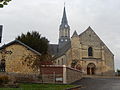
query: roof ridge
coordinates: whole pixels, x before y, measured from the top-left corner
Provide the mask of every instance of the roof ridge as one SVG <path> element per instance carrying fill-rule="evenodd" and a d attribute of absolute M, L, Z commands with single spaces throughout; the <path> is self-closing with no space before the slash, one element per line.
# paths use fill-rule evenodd
<path fill-rule="evenodd" d="M 41 55 L 41 53 L 40 53 L 29 46 L 20 41 L 15 39 L 15 40 L 12 41 L 0 47 L 0 50 L 16 42 L 24 46 L 34 52 L 39 55 Z"/>

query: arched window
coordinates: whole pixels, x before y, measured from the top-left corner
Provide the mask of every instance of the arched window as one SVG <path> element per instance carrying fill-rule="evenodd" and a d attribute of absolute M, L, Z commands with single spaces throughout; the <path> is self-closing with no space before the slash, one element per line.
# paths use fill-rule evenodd
<path fill-rule="evenodd" d="M 89 47 L 88 50 L 88 56 L 93 56 L 93 51 L 92 47 Z"/>
<path fill-rule="evenodd" d="M 62 65 L 64 65 L 64 62 L 62 57 Z"/>
<path fill-rule="evenodd" d="M 58 66 L 60 63 L 58 59 L 58 61 Z"/>
<path fill-rule="evenodd" d="M 0 70 L 1 72 L 5 72 L 5 61 L 6 60 L 2 59 L 0 65 Z"/>

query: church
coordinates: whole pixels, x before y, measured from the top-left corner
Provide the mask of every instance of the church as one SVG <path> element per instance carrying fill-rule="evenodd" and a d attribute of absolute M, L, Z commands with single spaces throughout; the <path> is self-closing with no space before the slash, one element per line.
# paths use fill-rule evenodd
<path fill-rule="evenodd" d="M 49 44 L 49 52 L 52 56 L 53 60 L 53 64 L 57 66 L 61 66 L 61 65 L 77 70 L 82 71 L 82 74 L 87 75 L 114 75 L 114 55 L 101 39 L 98 36 L 90 26 L 83 32 L 80 34 L 78 34 L 75 30 L 73 34 L 74 35 L 70 35 L 70 27 L 68 23 L 65 6 L 64 9 L 61 23 L 59 27 L 59 35 L 58 44 Z M 11 42 L 0 47 L 0 57 L 2 68 L 0 65 L 0 71 L 4 72 L 8 72 L 27 73 L 38 73 L 38 69 L 32 67 L 32 63 L 37 59 L 40 58 L 41 54 L 23 43 L 17 40 L 15 40 Z M 0 30 L 2 33 L 2 26 L 0 26 Z M 0 38 L 1 40 L 1 36 L 0 34 Z M 30 63 L 28 66 L 28 62 Z"/>
<path fill-rule="evenodd" d="M 78 34 L 75 30 L 72 36 L 70 38 L 70 27 L 68 23 L 66 12 L 65 6 L 64 8 L 63 15 L 61 23 L 59 27 L 59 37 L 58 44 L 50 44 L 49 47 L 49 51 L 54 59 L 54 64 L 57 65 L 66 65 L 66 66 L 74 68 L 80 70 L 86 75 L 114 75 L 114 55 L 101 39 L 98 36 L 93 30 L 90 26 L 83 32 L 84 33 Z"/>

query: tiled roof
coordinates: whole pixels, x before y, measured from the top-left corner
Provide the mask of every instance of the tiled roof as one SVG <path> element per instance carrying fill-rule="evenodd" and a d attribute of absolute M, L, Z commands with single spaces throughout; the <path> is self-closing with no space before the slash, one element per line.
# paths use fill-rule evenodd
<path fill-rule="evenodd" d="M 41 55 L 41 54 L 27 45 L 18 40 L 14 40 L 14 41 L 9 42 L 11 43 L 4 44 L 4 45 L 0 47 L 0 50 L 4 49 L 6 47 L 11 45 L 15 43 L 18 43 L 23 46 L 27 48 L 35 53 L 39 55 Z"/>

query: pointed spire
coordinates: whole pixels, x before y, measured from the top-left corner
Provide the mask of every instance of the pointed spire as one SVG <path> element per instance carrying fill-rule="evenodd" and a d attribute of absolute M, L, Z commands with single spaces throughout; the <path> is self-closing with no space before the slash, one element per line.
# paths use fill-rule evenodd
<path fill-rule="evenodd" d="M 77 36 L 78 36 L 78 35 L 76 31 L 77 30 L 75 30 L 72 36 L 72 37 Z"/>
<path fill-rule="evenodd" d="M 66 13 L 65 6 L 65 2 L 64 4 L 64 8 L 62 20 L 61 24 L 68 24 Z"/>

